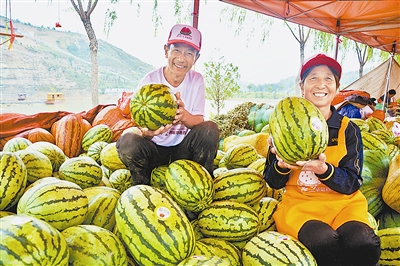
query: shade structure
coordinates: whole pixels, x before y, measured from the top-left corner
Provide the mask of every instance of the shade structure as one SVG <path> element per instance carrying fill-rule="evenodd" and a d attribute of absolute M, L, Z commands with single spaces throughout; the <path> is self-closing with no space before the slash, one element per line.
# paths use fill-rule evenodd
<path fill-rule="evenodd" d="M 394 0 L 347 1 L 326 1 L 278 0 L 220 0 L 220 1 L 250 10 L 276 18 L 308 27 L 314 29 L 333 34 L 339 37 L 342 36 L 347 38 L 372 47 L 392 53 L 400 53 L 400 0 Z"/>

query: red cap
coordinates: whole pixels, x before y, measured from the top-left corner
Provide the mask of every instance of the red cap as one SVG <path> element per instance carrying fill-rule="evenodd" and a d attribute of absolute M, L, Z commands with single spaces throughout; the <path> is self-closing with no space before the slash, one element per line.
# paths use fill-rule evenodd
<path fill-rule="evenodd" d="M 200 51 L 201 47 L 202 36 L 199 30 L 191 26 L 187 25 L 178 24 L 174 26 L 173 26 L 170 32 L 168 39 L 167 44 L 180 43 L 185 43 L 191 46 L 198 51 Z"/>
<path fill-rule="evenodd" d="M 306 71 L 312 67 L 319 65 L 325 65 L 335 70 L 337 75 L 338 75 L 340 80 L 342 70 L 341 65 L 334 59 L 325 55 L 326 54 L 318 54 L 314 56 L 305 61 L 302 66 L 300 74 L 300 79 L 303 79 L 303 76 Z"/>

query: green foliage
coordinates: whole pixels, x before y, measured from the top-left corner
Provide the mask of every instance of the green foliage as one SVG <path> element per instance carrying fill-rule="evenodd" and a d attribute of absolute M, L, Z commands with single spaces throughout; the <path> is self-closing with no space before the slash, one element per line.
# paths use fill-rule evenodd
<path fill-rule="evenodd" d="M 206 94 L 206 98 L 211 101 L 212 107 L 216 108 L 218 115 L 220 111 L 222 107 L 223 109 L 225 100 L 229 99 L 235 93 L 239 91 L 240 87 L 238 84 L 238 80 L 240 79 L 239 69 L 231 63 L 226 63 L 223 56 L 216 62 L 212 60 L 204 63 L 205 69 L 204 74 Z"/>
<path fill-rule="evenodd" d="M 212 116 L 211 120 L 213 121 L 219 126 L 220 132 L 220 138 L 223 139 L 231 135 L 237 134 L 239 132 L 245 129 L 251 129 L 248 123 L 248 116 L 252 107 L 257 104 L 250 102 L 245 102 L 238 105 L 229 111 L 225 114 Z"/>

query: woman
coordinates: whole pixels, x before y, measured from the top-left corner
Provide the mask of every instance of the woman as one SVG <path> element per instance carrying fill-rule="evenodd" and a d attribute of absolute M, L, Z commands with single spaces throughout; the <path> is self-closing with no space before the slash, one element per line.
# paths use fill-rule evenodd
<path fill-rule="evenodd" d="M 323 54 L 318 54 L 304 63 L 300 73 L 300 86 L 303 97 L 312 102 L 323 113 L 329 128 L 329 139 L 328 148 L 317 160 L 307 161 L 299 161 L 296 166 L 287 164 L 275 154 L 275 150 L 272 145 L 267 156 L 264 177 L 269 186 L 276 189 L 285 187 L 286 191 L 274 216 L 275 221 L 278 231 L 295 237 L 309 249 L 317 261 L 318 265 L 374 265 L 378 262 L 380 255 L 380 240 L 371 227 L 368 217 L 368 207 L 366 199 L 359 190 L 362 183 L 361 175 L 363 160 L 363 150 L 360 129 L 346 117 L 339 114 L 331 103 L 338 91 L 341 74 L 341 66 L 337 61 Z M 270 146 L 273 141 L 269 140 Z"/>

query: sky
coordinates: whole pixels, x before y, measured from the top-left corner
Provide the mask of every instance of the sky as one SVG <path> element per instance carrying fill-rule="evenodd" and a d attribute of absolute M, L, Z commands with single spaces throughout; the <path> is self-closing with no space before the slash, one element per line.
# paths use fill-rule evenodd
<path fill-rule="evenodd" d="M 239 68 L 242 82 L 257 84 L 274 83 L 291 76 L 298 75 L 300 59 L 299 45 L 288 29 L 281 20 L 274 19 L 268 38 L 265 42 L 261 43 L 261 25 L 254 24 L 246 28 L 239 36 L 235 36 L 236 25 L 220 15 L 223 8 L 233 6 L 216 0 L 201 0 L 199 11 L 199 23 L 198 27 L 203 36 L 201 55 L 195 66 L 195 70 L 203 73 L 204 62 L 217 61 L 223 56 L 226 63 L 231 63 Z M 152 19 L 153 0 L 140 0 L 141 8 L 138 16 L 137 1 L 130 4 L 129 0 L 120 0 L 119 4 L 112 5 L 109 0 L 100 0 L 90 18 L 97 38 L 108 42 L 120 48 L 126 52 L 155 67 L 166 65 L 163 49 L 171 27 L 178 22 L 178 18 L 174 16 L 174 0 L 158 0 L 162 26 L 157 27 L 157 34 Z M 53 28 L 56 22 L 60 23 L 62 27 L 56 30 L 78 32 L 86 35 L 83 24 L 74 10 L 69 0 L 11 0 L 11 5 L 11 18 L 37 26 L 41 26 Z M 118 17 L 108 36 L 103 32 L 105 13 L 108 8 L 116 9 Z M 358 70 L 358 64 L 357 57 L 349 53 L 342 62 L 343 72 Z M 181 1 L 187 6 L 182 12 L 182 18 L 180 22 L 184 24 L 191 24 L 191 0 Z M 6 0 L 1 2 L 0 16 L 10 16 L 9 9 L 6 13 Z M 318 52 L 311 49 L 311 42 L 306 46 L 305 57 L 309 57 Z M 255 27 L 255 35 L 249 37 L 248 32 Z M 334 50 L 327 55 L 334 56 Z M 370 63 L 366 67 L 378 65 Z M 19 49 L 15 44 L 13 49 Z M 342 56 L 339 51 L 339 59 Z"/>

